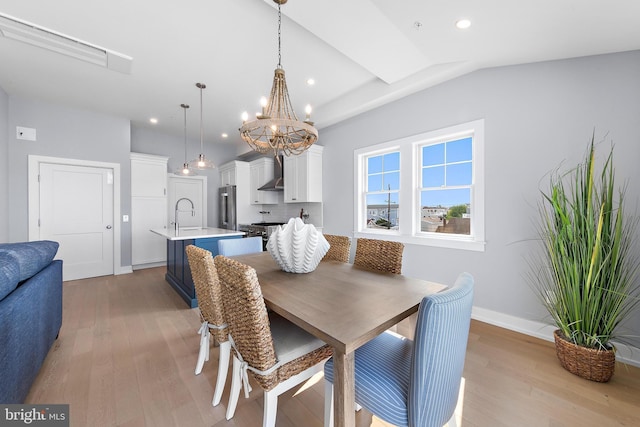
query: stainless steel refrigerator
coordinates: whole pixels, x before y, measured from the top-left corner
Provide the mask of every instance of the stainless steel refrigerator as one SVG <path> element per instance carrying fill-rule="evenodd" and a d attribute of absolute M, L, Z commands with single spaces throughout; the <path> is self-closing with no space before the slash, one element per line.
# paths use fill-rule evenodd
<path fill-rule="evenodd" d="M 219 187 L 218 208 L 219 228 L 233 230 L 237 230 L 237 225 L 236 186 L 234 185 Z"/>

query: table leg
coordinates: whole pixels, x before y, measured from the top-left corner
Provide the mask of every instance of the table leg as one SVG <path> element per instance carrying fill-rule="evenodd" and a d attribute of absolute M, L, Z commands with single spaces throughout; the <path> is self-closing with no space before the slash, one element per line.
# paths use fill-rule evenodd
<path fill-rule="evenodd" d="M 346 354 L 334 349 L 334 427 L 355 427 L 355 392 L 354 387 L 355 383 L 354 376 L 354 352 Z"/>

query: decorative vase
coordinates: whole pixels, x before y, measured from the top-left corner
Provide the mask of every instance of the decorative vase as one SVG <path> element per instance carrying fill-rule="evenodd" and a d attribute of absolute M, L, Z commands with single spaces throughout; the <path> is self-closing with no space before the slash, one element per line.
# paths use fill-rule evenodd
<path fill-rule="evenodd" d="M 613 349 L 601 350 L 579 346 L 566 339 L 560 330 L 555 330 L 554 335 L 556 354 L 563 368 L 576 375 L 592 381 L 603 382 L 608 382 L 614 373 L 615 365 L 615 353 Z"/>
<path fill-rule="evenodd" d="M 312 224 L 306 224 L 299 218 L 291 218 L 287 223 L 277 228 L 270 236 L 267 245 L 267 249 L 283 271 L 294 273 L 306 273 L 313 272 L 328 250 L 330 246 L 322 234 Z"/>

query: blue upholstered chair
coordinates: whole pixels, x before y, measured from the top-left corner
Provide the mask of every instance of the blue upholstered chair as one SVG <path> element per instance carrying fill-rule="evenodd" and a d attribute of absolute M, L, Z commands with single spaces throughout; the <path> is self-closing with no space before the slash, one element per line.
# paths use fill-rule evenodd
<path fill-rule="evenodd" d="M 262 241 L 262 237 L 257 236 L 255 237 L 228 239 L 220 239 L 218 242 L 218 253 L 227 257 L 255 253 L 263 251 Z"/>
<path fill-rule="evenodd" d="M 398 426 L 421 427 L 440 427 L 446 424 L 456 426 L 454 413 L 457 403 L 467 344 L 473 296 L 473 276 L 463 272 L 451 288 L 424 298 L 420 305 L 414 341 L 386 331 L 355 351 L 355 399 L 359 404 L 384 421 Z M 333 357 L 325 365 L 325 426 L 333 426 Z"/>

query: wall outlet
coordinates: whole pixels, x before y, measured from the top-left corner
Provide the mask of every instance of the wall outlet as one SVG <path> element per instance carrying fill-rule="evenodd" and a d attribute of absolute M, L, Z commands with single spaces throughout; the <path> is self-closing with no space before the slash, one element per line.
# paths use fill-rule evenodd
<path fill-rule="evenodd" d="M 17 126 L 16 129 L 16 138 L 22 140 L 36 141 L 36 129 L 34 128 L 29 128 Z"/>

